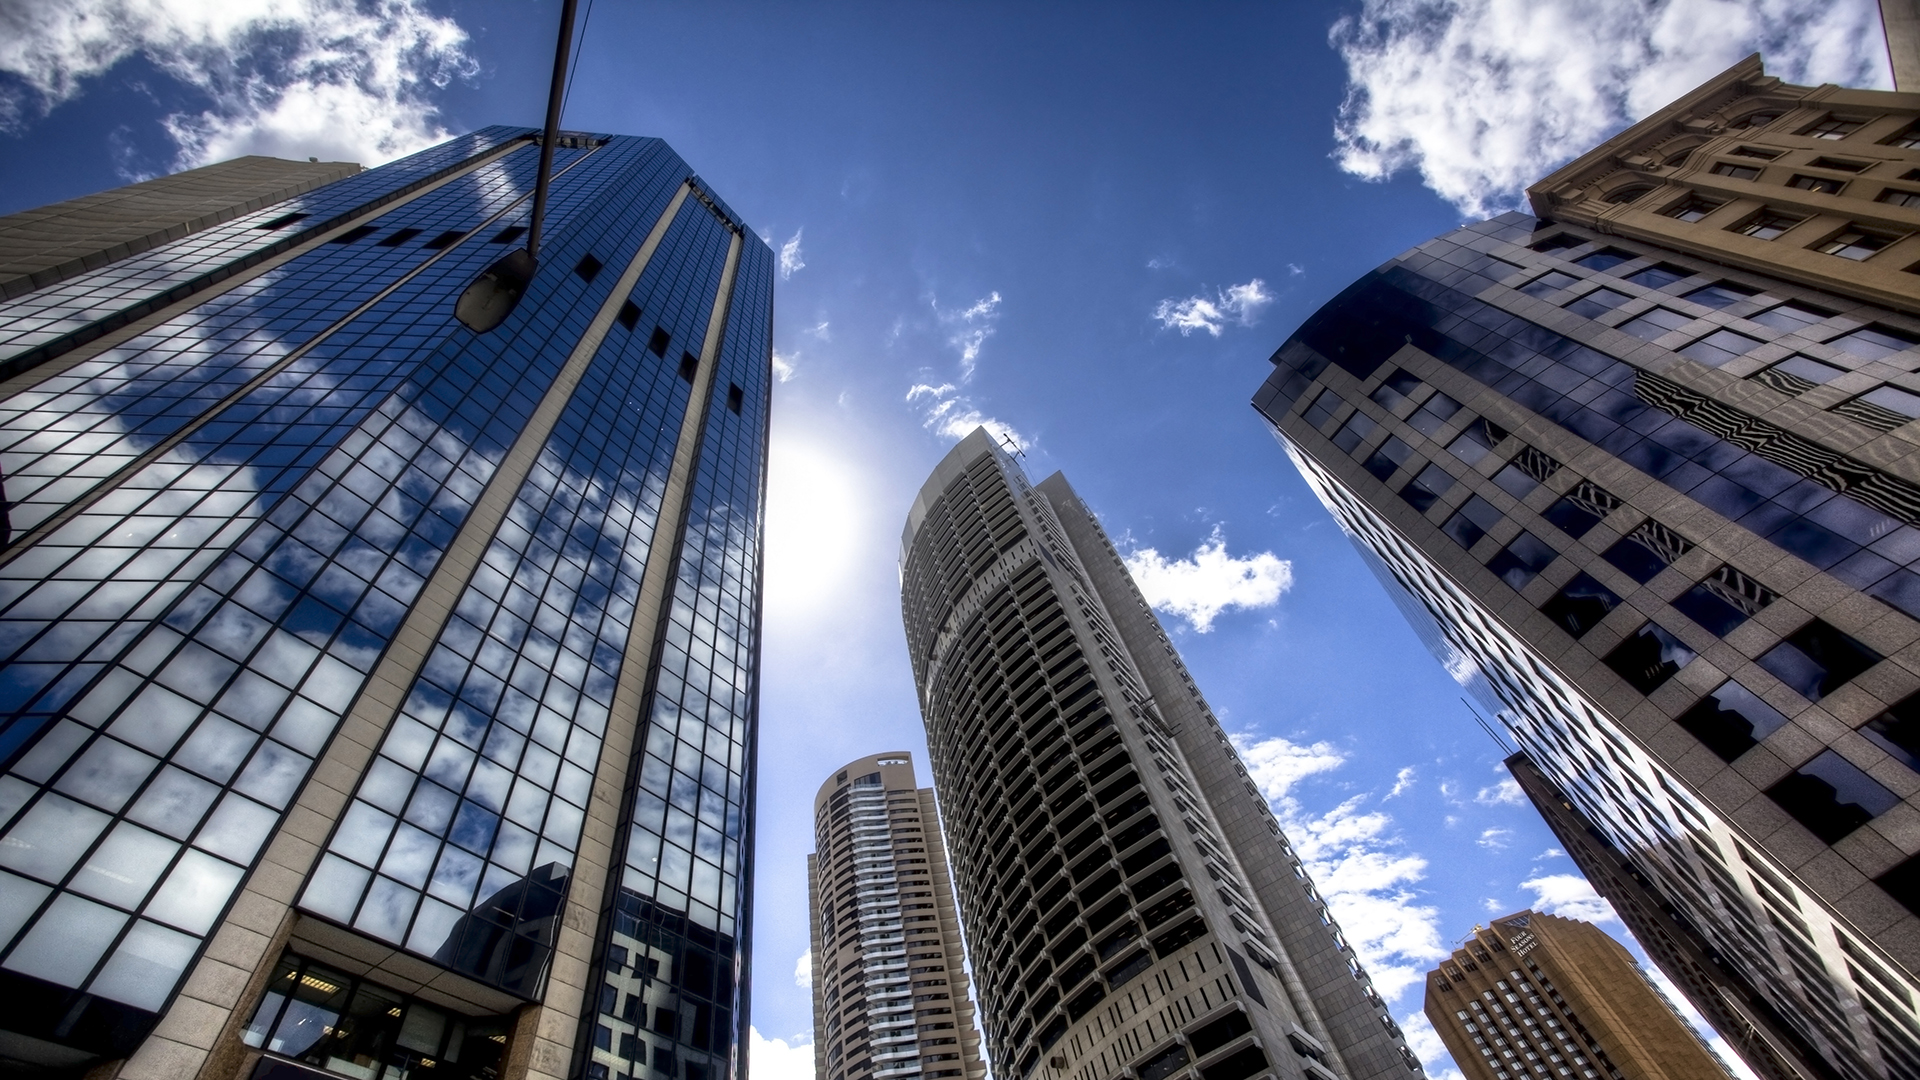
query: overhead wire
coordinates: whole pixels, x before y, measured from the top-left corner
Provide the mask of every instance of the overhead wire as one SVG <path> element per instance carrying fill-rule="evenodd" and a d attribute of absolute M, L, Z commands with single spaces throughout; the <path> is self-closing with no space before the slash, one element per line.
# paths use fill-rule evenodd
<path fill-rule="evenodd" d="M 584 50 L 584 45 L 593 9 L 593 0 L 588 0 L 569 66 L 566 85 L 562 98 L 561 116 L 564 121 L 566 107 L 570 99 L 581 54 Z"/>

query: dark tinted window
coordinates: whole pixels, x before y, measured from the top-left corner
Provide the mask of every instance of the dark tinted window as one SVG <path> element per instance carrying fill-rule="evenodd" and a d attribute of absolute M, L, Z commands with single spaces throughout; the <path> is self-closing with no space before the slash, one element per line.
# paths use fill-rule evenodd
<path fill-rule="evenodd" d="M 1488 568 L 1515 590 L 1523 589 L 1534 577 L 1557 557 L 1557 551 L 1544 541 L 1524 531 L 1487 562 Z"/>
<path fill-rule="evenodd" d="M 1377 478 L 1383 481 L 1390 479 L 1401 465 L 1413 455 L 1412 448 L 1397 437 L 1390 437 L 1364 462 L 1364 467 Z"/>
<path fill-rule="evenodd" d="M 1470 548 L 1498 523 L 1502 515 L 1494 506 L 1477 496 L 1472 496 L 1442 525 L 1442 531 L 1464 548 Z"/>
<path fill-rule="evenodd" d="M 1421 380 L 1401 369 L 1394 369 L 1372 393 L 1370 397 L 1384 408 L 1395 411 L 1407 401 L 1408 397 L 1424 385 Z"/>
<path fill-rule="evenodd" d="M 1670 264 L 1657 264 L 1629 274 L 1625 279 L 1651 289 L 1659 289 L 1690 277 L 1693 272 Z"/>
<path fill-rule="evenodd" d="M 1613 248 L 1608 248 L 1594 252 L 1575 261 L 1577 265 L 1597 271 L 1605 271 L 1637 257 L 1633 253 Z"/>
<path fill-rule="evenodd" d="M 1334 444 L 1349 454 L 1377 429 L 1377 423 L 1363 413 L 1355 412 L 1332 437 Z"/>
<path fill-rule="evenodd" d="M 1722 565 L 1711 575 L 1672 601 L 1674 607 L 1703 627 L 1720 636 L 1724 636 L 1771 603 L 1776 594 L 1731 566 Z"/>
<path fill-rule="evenodd" d="M 1430 463 L 1413 479 L 1402 488 L 1400 496 L 1423 514 L 1432 507 L 1455 483 L 1454 478 L 1438 465 Z"/>
<path fill-rule="evenodd" d="M 1577 283 L 1581 279 L 1559 271 L 1551 271 L 1521 287 L 1520 291 L 1535 297 L 1543 297 Z"/>
<path fill-rule="evenodd" d="M 1715 308 L 1724 308 L 1756 296 L 1758 291 L 1732 282 L 1722 281 L 1687 294 L 1686 298 L 1700 304 Z"/>
<path fill-rule="evenodd" d="M 1460 403 L 1443 393 L 1436 392 L 1415 412 L 1408 422 L 1415 429 L 1430 437 L 1434 436 L 1461 408 Z"/>
<path fill-rule="evenodd" d="M 1677 723 L 1724 760 L 1731 762 L 1786 723 L 1786 717 L 1760 699 L 1740 683 L 1729 680 L 1677 718 Z"/>
<path fill-rule="evenodd" d="M 1587 574 L 1579 573 L 1564 588 L 1540 609 L 1577 640 L 1599 623 L 1621 602 L 1618 596 Z"/>
<path fill-rule="evenodd" d="M 1759 658 L 1757 663 L 1787 685 L 1812 701 L 1818 701 L 1879 662 L 1883 658 L 1869 647 L 1818 618 L 1798 630 Z"/>
<path fill-rule="evenodd" d="M 1920 693 L 1909 696 L 1877 716 L 1860 729 L 1860 733 L 1910 768 L 1920 772 Z"/>
<path fill-rule="evenodd" d="M 1644 694 L 1650 694 L 1698 655 L 1669 631 L 1655 623 L 1648 622 L 1621 643 L 1605 657 L 1604 662 L 1627 682 Z"/>
<path fill-rule="evenodd" d="M 1769 797 L 1817 836 L 1831 845 L 1899 803 L 1898 797 L 1833 750 L 1827 750 L 1785 777 L 1767 791 Z"/>
<path fill-rule="evenodd" d="M 1667 566 L 1692 549 L 1693 544 L 1651 519 L 1603 552 L 1603 558 L 1642 585 L 1650 581 Z"/>
<path fill-rule="evenodd" d="M 1476 464 L 1510 434 L 1504 429 L 1483 418 L 1476 418 L 1449 444 L 1448 449 L 1455 457 L 1470 465 Z"/>

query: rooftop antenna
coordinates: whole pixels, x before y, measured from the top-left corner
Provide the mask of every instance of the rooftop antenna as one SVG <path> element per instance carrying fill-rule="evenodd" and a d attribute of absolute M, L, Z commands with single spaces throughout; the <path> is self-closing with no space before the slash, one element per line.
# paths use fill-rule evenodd
<path fill-rule="evenodd" d="M 1008 432 L 1003 431 L 1000 435 L 1000 442 L 1012 455 L 1022 460 L 1025 456 L 1024 451 Z"/>
<path fill-rule="evenodd" d="M 547 201 L 555 146 L 567 82 L 567 62 L 572 36 L 577 0 L 562 0 L 560 25 L 539 160 L 533 204 L 526 248 L 517 248 L 495 262 L 461 294 L 455 305 L 455 317 L 475 333 L 486 333 L 499 326 L 516 307 L 537 270 L 541 229 Z"/>

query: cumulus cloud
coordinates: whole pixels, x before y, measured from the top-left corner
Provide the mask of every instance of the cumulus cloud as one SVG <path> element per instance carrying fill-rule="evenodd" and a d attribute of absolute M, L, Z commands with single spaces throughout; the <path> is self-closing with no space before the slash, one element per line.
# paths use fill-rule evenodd
<path fill-rule="evenodd" d="M 969 381 L 974 372 L 980 352 L 987 338 L 995 332 L 1002 297 L 996 290 L 965 308 L 951 311 L 941 309 L 936 301 L 932 305 L 939 320 L 948 333 L 948 343 L 959 351 L 961 363 L 961 382 Z"/>
<path fill-rule="evenodd" d="M 801 247 L 803 229 L 797 229 L 794 235 L 781 246 L 778 255 L 778 268 L 781 279 L 785 280 L 806 266 Z"/>
<path fill-rule="evenodd" d="M 1238 558 L 1228 555 L 1222 528 L 1216 524 L 1210 536 L 1190 556 L 1180 559 L 1166 559 L 1153 548 L 1136 549 L 1125 557 L 1125 563 L 1147 601 L 1158 610 L 1184 618 L 1197 633 L 1209 633 L 1214 619 L 1229 608 L 1256 609 L 1272 606 L 1292 584 L 1292 564 L 1266 551 Z"/>
<path fill-rule="evenodd" d="M 88 82 L 136 54 L 207 101 L 204 109 L 176 111 L 162 121 L 177 148 L 175 167 L 184 168 L 245 154 L 382 163 L 446 138 L 432 96 L 452 80 L 477 73 L 466 33 L 453 19 L 435 15 L 419 0 L 227 0 L 221 3 L 175 0 L 30 0 L 0 5 L 0 69 L 18 81 L 0 84 L 0 129 L 18 133 L 55 106 L 80 95 Z"/>
<path fill-rule="evenodd" d="M 1492 850 L 1503 850 L 1510 846 L 1513 830 L 1502 827 L 1489 827 L 1482 832 L 1476 842 L 1479 846 Z"/>
<path fill-rule="evenodd" d="M 778 382 L 784 383 L 792 379 L 796 373 L 798 357 L 798 353 L 784 353 L 776 348 L 772 354 L 772 367 L 773 373 Z"/>
<path fill-rule="evenodd" d="M 794 980 L 797 987 L 811 990 L 813 984 L 812 957 L 810 947 L 797 958 L 794 971 Z"/>
<path fill-rule="evenodd" d="M 1475 802 L 1484 805 L 1524 805 L 1528 802 L 1524 793 L 1516 781 L 1510 777 L 1505 777 L 1493 785 L 1480 789 L 1474 798 Z"/>
<path fill-rule="evenodd" d="M 1345 171 L 1377 181 L 1409 168 L 1464 215 L 1477 218 L 1520 206 L 1524 186 L 1757 50 L 1765 56 L 1770 73 L 1797 83 L 1890 88 L 1875 0 L 1807 4 L 1799 0 L 1364 0 L 1360 13 L 1337 20 L 1329 36 L 1348 67 L 1348 92 L 1335 124 L 1336 159 Z"/>
<path fill-rule="evenodd" d="M 984 426 L 995 440 L 1004 444 L 1008 440 L 1023 449 L 1033 444 L 1009 425 L 984 414 L 952 384 L 915 384 L 908 392 L 905 401 L 922 409 L 924 427 L 944 437 L 957 441 L 972 432 L 974 428 Z"/>
<path fill-rule="evenodd" d="M 1281 737 L 1261 738 L 1237 735 L 1231 737 L 1256 784 L 1260 787 L 1380 993 L 1390 1001 L 1422 980 L 1431 964 L 1450 954 L 1439 936 L 1437 907 L 1419 903 L 1413 886 L 1425 877 L 1426 859 L 1402 849 L 1389 814 L 1364 808 L 1368 795 L 1354 796 L 1323 813 L 1311 812 L 1290 792 L 1305 777 L 1335 771 L 1346 759 L 1329 743 L 1298 744 Z"/>
<path fill-rule="evenodd" d="M 1451 1056 L 1444 1043 L 1423 1012 L 1414 1012 L 1402 1024 L 1403 1034 L 1408 1046 L 1426 1066 L 1429 1080 L 1464 1080 L 1463 1075 L 1458 1068 L 1453 1066 Z M 1442 1062 L 1447 1064 L 1435 1066 Z"/>
<path fill-rule="evenodd" d="M 1182 299 L 1168 298 L 1159 302 L 1151 316 L 1165 328 L 1176 329 L 1185 337 L 1195 330 L 1203 330 L 1217 338 L 1230 322 L 1249 327 L 1256 322 L 1261 311 L 1275 299 L 1261 279 L 1255 278 L 1244 284 L 1232 285 L 1210 297 L 1199 294 Z"/>
<path fill-rule="evenodd" d="M 750 1028 L 749 1061 L 753 1076 L 758 1080 L 812 1080 L 815 1066 L 813 1044 L 796 1036 L 791 1041 L 780 1039 L 768 1039 L 755 1028 Z"/>
<path fill-rule="evenodd" d="M 1618 918 L 1608 901 L 1595 892 L 1590 883 L 1580 874 L 1565 873 L 1536 876 L 1520 883 L 1521 887 L 1534 893 L 1533 909 L 1570 918 L 1597 923 L 1618 922 Z"/>

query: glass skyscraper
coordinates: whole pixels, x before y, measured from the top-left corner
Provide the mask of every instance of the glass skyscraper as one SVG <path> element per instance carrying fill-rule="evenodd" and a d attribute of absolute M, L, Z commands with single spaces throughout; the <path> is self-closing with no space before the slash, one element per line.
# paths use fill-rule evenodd
<path fill-rule="evenodd" d="M 706 1079 L 743 1075 L 761 537 L 770 365 L 772 253 L 660 140 L 567 132 L 557 142 L 541 269 L 518 308 L 496 331 L 475 336 L 452 317 L 460 290 L 525 236 L 539 147 L 537 132 L 496 126 L 252 209 L 207 213 L 145 250 L 123 242 L 0 304 L 0 446 L 11 539 L 0 555 L 0 1000 L 0 1057 L 75 1072 L 122 1058 L 121 1077 L 276 1075 L 303 1067 L 357 1077 L 537 1075 Z"/>
<path fill-rule="evenodd" d="M 1253 1080 L 1265 1074 L 1295 1080 L 1418 1080 L 1422 1068 L 1105 532 L 1060 473 L 1032 486 L 1015 460 L 978 428 L 947 453 L 911 507 L 902 543 L 902 609 L 989 1055 L 1002 1080 Z M 944 1019 L 930 1004 L 914 1018 Z"/>
<path fill-rule="evenodd" d="M 1362 278 L 1309 318 L 1273 357 L 1274 370 L 1254 400 L 1299 470 L 1448 669 L 1503 721 L 1525 754 L 1530 794 L 1590 828 L 1600 844 L 1573 850 L 1590 872 L 1645 887 L 1635 906 L 1677 937 L 1653 949 L 1664 964 L 1705 957 L 1716 971 L 1674 975 L 1702 1004 L 1765 1075 L 1917 1077 L 1920 1073 L 1920 496 L 1920 185 L 1920 113 L 1907 96 L 1781 84 L 1752 57 L 1531 188 L 1535 216 L 1511 213 L 1424 243 Z M 1568 1076 L 1566 1066 L 1517 1062 L 1496 1080 Z"/>

